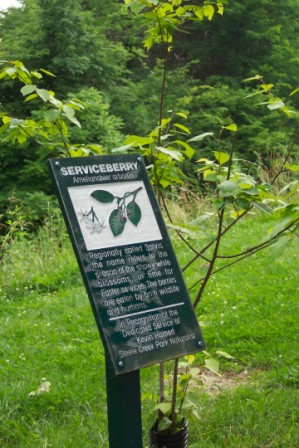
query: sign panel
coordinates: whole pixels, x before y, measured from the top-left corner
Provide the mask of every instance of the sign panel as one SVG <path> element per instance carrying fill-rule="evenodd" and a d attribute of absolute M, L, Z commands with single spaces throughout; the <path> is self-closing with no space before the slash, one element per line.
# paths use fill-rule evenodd
<path fill-rule="evenodd" d="M 204 349 L 204 344 L 195 314 L 157 202 L 142 159 L 139 155 L 100 156 L 49 160 L 49 167 L 56 186 L 57 193 L 100 333 L 107 353 L 111 358 L 116 374 L 121 374 L 163 361 L 195 352 Z"/>

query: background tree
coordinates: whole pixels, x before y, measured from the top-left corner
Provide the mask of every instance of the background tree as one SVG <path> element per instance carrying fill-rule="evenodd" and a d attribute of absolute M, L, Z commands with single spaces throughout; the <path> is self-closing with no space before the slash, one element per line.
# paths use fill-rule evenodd
<path fill-rule="evenodd" d="M 121 1 L 66 0 L 63 4 L 57 0 L 50 2 L 42 0 L 22 0 L 22 8 L 13 8 L 0 15 L 0 31 L 2 58 L 8 60 L 20 59 L 30 68 L 43 67 L 55 73 L 56 77 L 49 77 L 44 80 L 44 87 L 53 89 L 61 99 L 66 99 L 69 93 L 82 99 L 82 89 L 94 89 L 95 98 L 90 106 L 96 113 L 90 110 L 88 130 L 91 134 L 91 140 L 96 140 L 108 151 L 121 144 L 122 135 L 148 133 L 158 122 L 157 110 L 159 102 L 158 90 L 163 66 L 163 49 L 155 45 L 150 53 L 143 48 L 145 23 L 142 17 L 131 16 Z M 297 85 L 298 59 L 298 9 L 295 0 L 273 2 L 269 0 L 246 0 L 225 3 L 225 15 L 214 14 L 213 20 L 185 22 L 181 32 L 174 32 L 176 46 L 168 55 L 168 74 L 164 96 L 166 109 L 173 109 L 173 105 L 189 116 L 188 126 L 193 133 L 216 132 L 219 126 L 237 122 L 242 132 L 238 137 L 238 159 L 249 159 L 254 165 L 261 159 L 266 167 L 273 154 L 283 157 L 285 149 L 285 134 L 280 131 L 279 117 L 270 119 L 262 106 L 257 105 L 257 98 L 245 99 L 251 92 L 243 82 L 244 78 L 260 73 L 276 85 L 277 94 L 288 103 L 288 95 Z M 2 180 L 5 186 L 2 203 L 16 184 L 21 191 L 34 189 L 36 185 L 49 192 L 44 165 L 45 154 L 40 155 L 34 143 L 17 149 L 11 142 L 6 142 L 0 154 L 0 161 L 2 168 Z M 0 85 L 1 109 L 16 116 L 34 116 L 34 104 L 24 103 L 20 98 L 15 84 L 8 80 Z M 195 153 L 185 172 L 194 181 L 194 161 L 208 152 L 211 141 L 195 143 Z M 31 184 L 29 172 L 35 173 L 37 181 Z M 87 128 L 80 136 L 86 141 Z M 74 127 L 73 136 L 78 138 L 78 132 Z M 293 115 L 293 120 L 296 127 L 297 115 Z M 292 99 L 297 103 L 299 96 L 295 95 Z M 16 173 L 8 177 L 7 172 Z"/>

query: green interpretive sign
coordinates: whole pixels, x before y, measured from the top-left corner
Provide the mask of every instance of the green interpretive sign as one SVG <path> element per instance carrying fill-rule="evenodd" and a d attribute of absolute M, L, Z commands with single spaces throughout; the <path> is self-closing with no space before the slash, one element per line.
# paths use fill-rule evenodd
<path fill-rule="evenodd" d="M 151 184 L 142 158 L 136 154 L 125 155 L 56 159 L 49 160 L 49 166 L 55 184 L 58 197 L 96 320 L 107 354 L 110 358 L 116 374 L 126 373 L 150 365 L 198 351 L 205 347 L 195 314 Z"/>

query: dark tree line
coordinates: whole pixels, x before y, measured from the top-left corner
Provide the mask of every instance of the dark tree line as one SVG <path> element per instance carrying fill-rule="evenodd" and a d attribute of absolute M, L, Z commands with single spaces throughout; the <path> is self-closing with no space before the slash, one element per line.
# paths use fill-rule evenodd
<path fill-rule="evenodd" d="M 60 97 L 67 98 L 70 94 L 85 102 L 87 110 L 78 117 L 82 122 L 82 130 L 73 128 L 70 138 L 78 142 L 94 141 L 101 144 L 106 152 L 121 144 L 127 134 L 145 135 L 157 124 L 162 65 L 160 50 L 154 50 L 148 55 L 143 47 L 143 22 L 128 14 L 122 1 L 112 0 L 51 0 L 22 0 L 22 8 L 12 8 L 0 15 L 1 58 L 5 60 L 21 60 L 31 69 L 45 68 L 55 74 L 57 78 L 45 77 L 45 88 L 54 90 Z M 279 118 L 270 120 L 255 98 L 245 99 L 249 91 L 243 79 L 258 74 L 263 75 L 265 82 L 274 83 L 278 94 L 285 97 L 298 86 L 299 10 L 296 0 L 244 0 L 226 2 L 224 15 L 209 21 L 191 23 L 177 35 L 175 49 L 171 54 L 166 89 L 166 105 L 169 109 L 186 113 L 189 117 L 188 125 L 194 134 L 210 131 L 217 132 L 220 126 L 235 120 L 241 130 L 237 147 L 240 157 L 255 161 L 262 154 L 266 161 L 269 155 L 279 156 L 285 149 L 285 134 L 281 130 Z M 0 201 L 0 208 L 14 189 L 22 196 L 39 190 L 49 193 L 52 189 L 43 163 L 48 154 L 33 142 L 22 145 L 8 143 L 0 147 L 0 181 L 3 186 Z M 17 115 L 39 113 L 32 110 L 33 104 L 24 103 L 14 82 L 8 81 L 0 83 L 1 109 Z M 198 145 L 195 157 L 201 156 L 207 147 Z"/>

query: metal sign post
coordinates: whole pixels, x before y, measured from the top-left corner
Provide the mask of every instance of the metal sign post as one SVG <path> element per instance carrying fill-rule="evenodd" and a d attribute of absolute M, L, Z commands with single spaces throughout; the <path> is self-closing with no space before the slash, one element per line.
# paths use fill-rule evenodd
<path fill-rule="evenodd" d="M 57 194 L 89 298 L 106 353 L 110 448 L 141 447 L 141 423 L 139 373 L 140 368 L 196 352 L 204 348 L 204 343 L 192 305 L 154 193 L 142 158 L 134 154 L 58 159 L 49 159 L 49 168 L 56 187 Z M 140 426 L 138 430 L 132 430 L 135 424 Z"/>
<path fill-rule="evenodd" d="M 140 379 L 139 370 L 121 375 L 115 376 L 113 366 L 108 356 L 106 356 L 106 377 L 107 399 L 108 415 L 109 437 L 109 448 L 142 448 L 142 426 L 141 409 L 140 386 Z"/>

